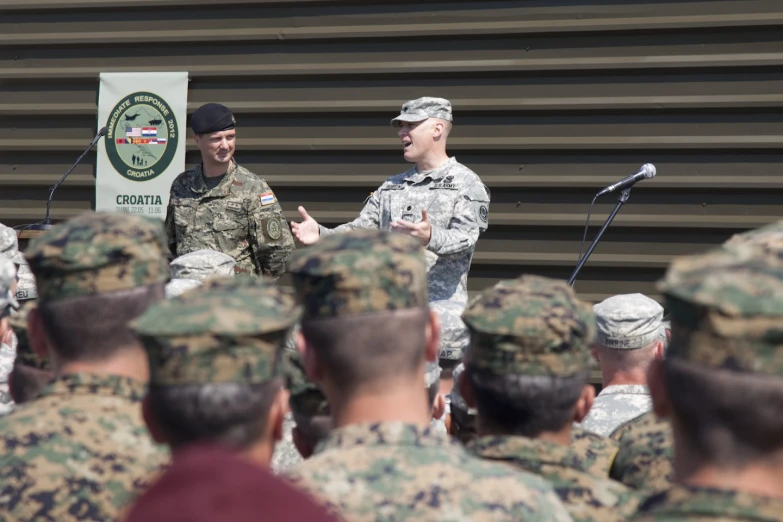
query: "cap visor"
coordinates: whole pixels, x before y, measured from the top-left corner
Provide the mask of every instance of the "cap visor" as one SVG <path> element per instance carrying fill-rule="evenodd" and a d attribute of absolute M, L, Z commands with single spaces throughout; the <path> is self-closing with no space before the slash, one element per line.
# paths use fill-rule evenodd
<path fill-rule="evenodd" d="M 402 122 L 406 122 L 411 123 L 424 121 L 430 118 L 426 115 L 406 114 L 402 114 L 397 117 L 391 120 L 390 124 L 394 127 L 399 127 Z"/>

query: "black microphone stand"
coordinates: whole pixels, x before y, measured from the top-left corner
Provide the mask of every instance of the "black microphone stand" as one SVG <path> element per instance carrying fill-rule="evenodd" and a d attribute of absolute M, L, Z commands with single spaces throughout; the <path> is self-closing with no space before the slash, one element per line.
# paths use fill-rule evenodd
<path fill-rule="evenodd" d="M 622 190 L 615 207 L 608 217 L 589 248 L 585 254 L 580 260 L 569 279 L 568 284 L 572 286 L 579 272 L 597 245 L 602 236 L 617 214 L 622 206 L 627 202 L 630 196 L 631 187 L 630 186 Z"/>

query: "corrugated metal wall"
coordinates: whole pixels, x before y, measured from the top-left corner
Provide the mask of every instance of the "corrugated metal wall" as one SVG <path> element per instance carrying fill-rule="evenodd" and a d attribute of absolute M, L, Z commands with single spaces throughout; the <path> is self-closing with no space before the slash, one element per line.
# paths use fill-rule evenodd
<path fill-rule="evenodd" d="M 387 122 L 405 100 L 426 94 L 451 98 L 456 118 L 450 151 L 479 174 L 493 192 L 489 230 L 480 241 L 470 276 L 471 290 L 529 271 L 567 279 L 575 263 L 589 201 L 598 189 L 653 161 L 659 176 L 638 186 L 582 273 L 577 288 L 585 298 L 598 299 L 614 293 L 640 291 L 655 295 L 654 284 L 672 255 L 698 251 L 738 231 L 767 223 L 783 215 L 781 167 L 783 156 L 783 3 L 779 0 L 693 1 L 611 0 L 444 1 L 214 0 L 1 0 L 0 5 L 0 221 L 14 225 L 42 219 L 47 191 L 92 138 L 96 128 L 98 74 L 102 71 L 190 71 L 189 110 L 209 100 L 233 107 L 239 120 L 238 161 L 269 180 L 290 219 L 301 202 L 324 224 L 337 224 L 356 217 L 366 196 L 385 178 L 405 169 L 400 144 Z M 52 212 L 56 221 L 90 208 L 93 197 L 94 152 L 58 191 Z M 614 205 L 614 197 L 606 197 L 594 207 L 592 235 Z M 199 161 L 190 144 L 187 164 Z"/>

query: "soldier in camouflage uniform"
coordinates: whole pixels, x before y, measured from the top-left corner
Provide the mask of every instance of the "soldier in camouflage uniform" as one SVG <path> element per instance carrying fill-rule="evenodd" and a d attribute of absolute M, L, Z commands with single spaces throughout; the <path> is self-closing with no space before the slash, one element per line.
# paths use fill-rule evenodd
<path fill-rule="evenodd" d="M 17 341 L 15 348 L 16 355 L 13 366 L 13 370 L 9 376 L 9 390 L 14 403 L 19 404 L 30 401 L 37 397 L 41 391 L 54 377 L 48 357 L 43 357 L 35 352 L 32 348 L 28 338 L 27 324 L 28 314 L 36 305 L 35 300 L 28 300 L 23 302 L 18 312 L 9 317 L 9 324 L 14 332 L 14 337 Z"/>
<path fill-rule="evenodd" d="M 621 484 L 589 472 L 583 458 L 570 448 L 572 423 L 584 417 L 594 397 L 594 389 L 589 383 L 591 348 L 595 340 L 595 319 L 588 306 L 578 300 L 566 282 L 535 276 L 524 276 L 516 280 L 503 282 L 484 291 L 470 303 L 463 317 L 470 330 L 471 344 L 465 358 L 465 371 L 461 377 L 461 391 L 468 404 L 477 408 L 479 437 L 467 447 L 483 459 L 507 463 L 521 470 L 538 474 L 551 482 L 573 519 L 578 522 L 599 521 L 624 521 L 634 512 L 639 499 Z"/>
<path fill-rule="evenodd" d="M 585 430 L 577 426 L 573 426 L 571 437 L 571 449 L 582 458 L 586 470 L 598 476 L 603 477 L 608 477 L 619 448 L 619 444 L 613 440 Z"/>
<path fill-rule="evenodd" d="M 667 489 L 671 486 L 674 477 L 673 464 L 673 438 L 670 424 L 666 421 L 658 418 L 653 412 L 647 412 L 623 424 L 611 434 L 610 438 L 619 442 L 619 447 L 610 472 L 610 478 L 621 482 L 631 488 L 655 492 Z"/>
<path fill-rule="evenodd" d="M 566 520 L 570 519 L 549 485 L 540 478 L 470 456 L 459 443 L 429 429 L 432 410 L 420 385 L 426 361 L 435 362 L 438 352 L 437 320 L 428 307 L 425 257 L 419 242 L 405 235 L 391 232 L 357 230 L 324 238 L 309 249 L 298 252 L 289 267 L 299 300 L 303 304 L 302 351 L 308 376 L 316 380 L 329 401 L 334 427 L 327 440 L 318 446 L 316 454 L 288 474 L 292 481 L 350 521 L 400 520 L 413 521 L 452 520 Z"/>
<path fill-rule="evenodd" d="M 202 156 L 201 164 L 179 175 L 172 184 L 166 219 L 166 227 L 170 252 L 176 257 L 205 248 L 217 250 L 235 258 L 235 272 L 276 278 L 284 273 L 286 263 L 294 248 L 293 239 L 275 195 L 264 180 L 237 164 L 233 158 L 235 150 L 235 119 L 230 110 L 219 104 L 210 103 L 199 108 L 191 117 L 191 127 Z"/>
<path fill-rule="evenodd" d="M 0 335 L 0 416 L 13 412 L 14 404 L 9 391 L 8 379 L 13 367 L 16 347 L 16 340 L 12 331 L 7 336 Z M 27 264 L 18 248 L 18 240 L 15 230 L 0 223 L 0 259 L 6 259 L 10 261 L 14 274 L 10 291 L 17 299 L 20 267 Z"/>
<path fill-rule="evenodd" d="M 134 323 L 133 328 L 147 349 L 150 363 L 150 389 L 143 406 L 145 419 L 156 441 L 170 445 L 176 463 L 178 451 L 199 443 L 218 444 L 246 456 L 263 467 L 269 467 L 276 442 L 282 436 L 282 423 L 287 407 L 287 398 L 279 372 L 279 361 L 288 332 L 298 318 L 299 313 L 292 296 L 270 282 L 248 277 L 234 278 L 217 277 L 207 280 L 203 286 L 152 307 Z"/>
<path fill-rule="evenodd" d="M 653 359 L 663 357 L 665 331 L 662 322 L 664 309 L 655 301 L 639 293 L 613 296 L 593 306 L 597 322 L 597 345 L 595 352 L 601 366 L 603 387 L 588 415 L 581 423 L 582 428 L 606 437 L 621 424 L 651 409 L 650 391 L 646 384 L 648 366 Z"/>
<path fill-rule="evenodd" d="M 170 266 L 172 279 L 166 286 L 166 298 L 176 297 L 188 290 L 198 287 L 207 279 L 211 277 L 234 277 L 235 260 L 226 254 L 210 249 L 201 249 L 178 257 L 171 262 Z"/>
<path fill-rule="evenodd" d="M 8 259 L 0 256 L 0 338 L 3 342 L 10 337 L 11 332 L 8 324 L 7 319 L 13 310 L 18 309 L 19 305 L 14 296 L 14 288 L 16 281 L 16 268 L 12 262 Z"/>
<path fill-rule="evenodd" d="M 37 281 L 38 307 L 29 311 L 29 325 L 38 335 L 28 337 L 36 353 L 48 353 L 56 377 L 35 400 L 17 406 L 14 412 L 0 420 L 0 513 L 14 520 L 115 520 L 124 508 L 169 459 L 165 448 L 153 445 L 140 414 L 148 376 L 148 362 L 143 348 L 125 325 L 163 297 L 165 283 L 169 278 L 164 231 L 160 223 L 140 216 L 104 213 L 85 213 L 46 232 L 31 242 L 25 254 Z"/>
<path fill-rule="evenodd" d="M 446 142 L 453 120 L 450 101 L 440 98 L 425 97 L 406 102 L 402 107 L 401 114 L 392 120 L 392 125 L 399 128 L 398 135 L 403 143 L 404 159 L 417 164 L 405 172 L 387 179 L 368 199 L 359 217 L 352 222 L 330 229 L 320 226 L 301 206 L 302 223 L 292 223 L 292 231 L 303 244 L 313 244 L 322 236 L 343 231 L 365 228 L 387 230 L 394 229 L 417 237 L 426 247 L 430 301 L 453 301 L 463 306 L 467 303 L 467 276 L 478 237 L 488 228 L 489 191 L 474 172 L 446 154 Z"/>
<path fill-rule="evenodd" d="M 647 522 L 656 521 L 714 520 L 727 521 L 770 521 L 783 519 L 783 490 L 778 459 L 783 449 L 783 277 L 782 260 L 751 244 L 719 248 L 701 255 L 675 258 L 658 287 L 671 311 L 672 336 L 666 360 L 654 362 L 650 370 L 650 383 L 655 413 L 672 421 L 674 442 L 675 486 L 646 500 L 641 506 L 635 520 Z"/>

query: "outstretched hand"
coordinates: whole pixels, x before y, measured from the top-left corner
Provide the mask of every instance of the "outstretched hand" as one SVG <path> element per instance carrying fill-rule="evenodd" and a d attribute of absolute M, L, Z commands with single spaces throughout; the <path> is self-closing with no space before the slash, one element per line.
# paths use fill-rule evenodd
<path fill-rule="evenodd" d="M 311 245 L 317 242 L 320 237 L 320 226 L 307 212 L 304 207 L 300 206 L 299 205 L 298 210 L 303 220 L 299 223 L 291 221 L 291 225 L 292 231 L 295 237 L 304 245 Z"/>
<path fill-rule="evenodd" d="M 404 233 L 420 239 L 424 245 L 428 244 L 431 238 L 432 228 L 426 210 L 422 210 L 422 218 L 420 222 L 416 223 L 412 223 L 402 220 L 396 220 L 391 226 L 392 230 Z"/>

